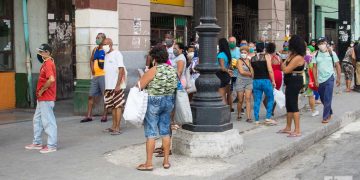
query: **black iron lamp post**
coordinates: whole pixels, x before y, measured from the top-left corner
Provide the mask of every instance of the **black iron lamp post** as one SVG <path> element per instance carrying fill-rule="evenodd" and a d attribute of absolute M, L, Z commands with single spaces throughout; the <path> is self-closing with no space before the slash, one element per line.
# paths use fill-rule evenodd
<path fill-rule="evenodd" d="M 221 28 L 215 23 L 217 22 L 216 15 L 216 0 L 201 0 L 201 12 L 200 25 L 196 27 L 196 29 L 199 35 L 199 48 L 200 46 L 199 56 L 200 64 L 195 68 L 200 72 L 200 76 L 196 81 L 197 92 L 193 99 L 191 106 L 193 118 L 193 124 L 183 124 L 183 129 L 195 132 L 223 132 L 232 129 L 234 124 L 230 123 L 231 115 L 229 106 L 224 104 L 221 97 L 218 92 L 220 81 L 215 74 L 221 68 L 216 64 L 217 58 L 217 36 Z"/>

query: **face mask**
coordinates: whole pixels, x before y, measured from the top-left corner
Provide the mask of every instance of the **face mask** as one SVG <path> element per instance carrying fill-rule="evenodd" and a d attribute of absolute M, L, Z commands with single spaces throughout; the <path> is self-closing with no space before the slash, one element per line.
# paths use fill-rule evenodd
<path fill-rule="evenodd" d="M 104 53 L 108 53 L 110 50 L 110 46 L 109 45 L 105 45 L 101 48 L 106 52 Z"/>
<path fill-rule="evenodd" d="M 255 50 L 252 46 L 249 50 L 250 53 L 254 53 L 255 51 Z"/>
<path fill-rule="evenodd" d="M 173 44 L 173 40 L 169 39 L 166 39 L 165 41 L 165 45 L 169 47 L 171 47 Z"/>
<path fill-rule="evenodd" d="M 99 45 L 102 43 L 102 39 L 96 39 L 96 44 Z"/>
<path fill-rule="evenodd" d="M 350 44 L 350 47 L 354 47 L 354 44 Z"/>
<path fill-rule="evenodd" d="M 240 47 L 248 45 L 246 43 L 242 43 L 241 42 Z"/>
<path fill-rule="evenodd" d="M 234 49 L 236 47 L 236 43 L 229 43 L 229 45 L 230 49 Z"/>
<path fill-rule="evenodd" d="M 286 58 L 287 60 L 288 55 L 289 54 L 280 54 L 281 59 L 285 60 Z"/>
<path fill-rule="evenodd" d="M 241 58 L 244 59 L 248 58 L 247 57 L 247 54 L 241 54 Z"/>
<path fill-rule="evenodd" d="M 178 49 L 174 49 L 173 52 L 175 56 L 179 56 L 180 54 L 179 50 Z"/>
<path fill-rule="evenodd" d="M 44 61 L 43 57 L 39 54 L 37 54 L 37 58 L 40 63 L 42 64 Z"/>
<path fill-rule="evenodd" d="M 321 52 L 325 52 L 327 50 L 327 46 L 324 44 L 320 45 L 318 47 Z"/>
<path fill-rule="evenodd" d="M 284 51 L 288 51 L 290 49 L 288 47 L 284 47 Z"/>
<path fill-rule="evenodd" d="M 187 56 L 189 60 L 190 59 L 193 59 L 194 55 L 194 52 L 189 52 Z"/>

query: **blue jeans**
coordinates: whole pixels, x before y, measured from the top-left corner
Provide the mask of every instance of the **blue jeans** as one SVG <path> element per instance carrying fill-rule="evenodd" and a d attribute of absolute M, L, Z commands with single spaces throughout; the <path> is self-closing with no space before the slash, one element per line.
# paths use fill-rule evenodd
<path fill-rule="evenodd" d="M 253 82 L 253 86 L 254 106 L 254 111 L 255 121 L 259 121 L 259 115 L 262 98 L 264 92 L 267 98 L 267 102 L 266 111 L 267 111 L 266 115 L 266 119 L 270 119 L 272 115 L 272 111 L 274 102 L 273 87 L 269 79 L 254 79 Z"/>
<path fill-rule="evenodd" d="M 334 84 L 335 79 L 334 76 L 331 76 L 328 80 L 324 82 L 319 84 L 319 86 L 318 93 L 319 91 L 321 101 L 324 106 L 323 115 L 323 120 L 327 120 L 333 113 L 331 105 L 332 103 L 333 94 Z"/>
<path fill-rule="evenodd" d="M 174 95 L 168 95 L 164 96 L 149 96 L 148 99 L 148 103 L 147 110 L 144 121 L 144 125 L 145 137 L 148 138 L 156 138 L 158 134 L 162 137 L 171 135 L 170 134 L 170 125 L 171 113 L 174 107 L 175 97 Z"/>
<path fill-rule="evenodd" d="M 56 148 L 57 146 L 57 126 L 56 121 L 53 110 L 54 106 L 54 101 L 37 101 L 37 103 L 36 110 L 34 115 L 33 120 L 34 135 L 33 144 L 42 144 L 42 135 L 43 129 L 48 136 L 47 141 L 47 146 L 50 148 Z"/>

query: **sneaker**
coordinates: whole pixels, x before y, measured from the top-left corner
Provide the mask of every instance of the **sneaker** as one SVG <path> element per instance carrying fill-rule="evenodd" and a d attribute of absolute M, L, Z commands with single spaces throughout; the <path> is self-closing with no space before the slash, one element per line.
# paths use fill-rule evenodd
<path fill-rule="evenodd" d="M 43 154 L 48 153 L 54 152 L 58 150 L 55 148 L 49 148 L 46 146 L 39 151 L 39 152 Z"/>
<path fill-rule="evenodd" d="M 39 150 L 43 148 L 44 147 L 40 144 L 29 144 L 31 145 L 27 145 L 26 144 L 25 149 L 32 150 Z"/>
<path fill-rule="evenodd" d="M 312 117 L 318 116 L 319 115 L 319 111 L 315 111 L 312 113 Z"/>
<path fill-rule="evenodd" d="M 92 118 L 88 117 L 84 118 L 84 119 L 79 122 L 82 123 L 93 121 L 92 120 Z"/>

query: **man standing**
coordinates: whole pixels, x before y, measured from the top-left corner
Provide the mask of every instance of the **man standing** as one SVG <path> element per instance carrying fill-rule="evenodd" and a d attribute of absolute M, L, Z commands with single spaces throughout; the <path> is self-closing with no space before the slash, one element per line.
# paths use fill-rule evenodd
<path fill-rule="evenodd" d="M 165 34 L 165 38 L 164 42 L 168 53 L 170 62 L 174 62 L 172 61 L 174 60 L 176 56 L 175 57 L 173 50 L 174 52 L 174 40 L 172 35 L 170 34 Z"/>
<path fill-rule="evenodd" d="M 95 97 L 104 95 L 105 85 L 105 76 L 104 78 L 105 73 L 103 69 L 104 67 L 104 63 L 105 53 L 103 49 L 102 48 L 102 43 L 106 36 L 104 33 L 98 33 L 97 37 L 96 38 L 96 43 L 98 46 L 94 48 L 90 60 L 90 66 L 93 77 L 92 76 L 91 82 L 88 100 L 88 107 L 87 116 L 82 120 L 79 122 L 83 123 L 92 121 L 92 111 Z M 101 122 L 107 122 L 107 110 L 104 106 L 104 110 L 103 115 L 101 119 Z"/>
<path fill-rule="evenodd" d="M 325 38 L 320 38 L 317 44 L 319 49 L 316 53 L 314 59 L 314 68 L 313 66 L 315 81 L 316 84 L 319 88 L 319 92 L 321 101 L 324 107 L 323 114 L 323 119 L 322 123 L 328 123 L 331 118 L 333 111 L 331 106 L 332 102 L 335 77 L 334 67 L 336 70 L 336 86 L 340 86 L 341 69 L 340 67 L 339 60 L 335 52 L 331 51 L 327 48 L 327 42 Z"/>
<path fill-rule="evenodd" d="M 107 109 L 112 109 L 112 119 L 113 123 L 111 128 L 104 130 L 111 133 L 111 135 L 121 135 L 120 127 L 120 123 L 125 102 L 124 94 L 124 90 L 126 87 L 126 72 L 125 67 L 123 61 L 123 57 L 120 51 L 113 49 L 113 43 L 110 38 L 106 38 L 103 42 L 103 48 L 106 54 L 105 59 L 105 64 L 104 68 L 105 72 L 105 93 L 104 97 L 105 101 L 105 105 Z"/>
<path fill-rule="evenodd" d="M 354 91 L 360 92 L 360 43 L 353 48 L 352 56 L 353 60 L 356 60 L 353 62 L 355 69 L 355 82 Z M 360 42 L 360 37 L 359 40 Z"/>
<path fill-rule="evenodd" d="M 236 46 L 236 38 L 232 36 L 228 38 L 229 44 L 229 46 L 232 60 L 230 61 L 233 63 L 231 63 L 233 70 L 233 77 L 231 77 L 230 94 L 227 95 L 228 103 L 230 107 L 231 112 L 234 112 L 233 106 L 233 102 L 232 93 L 237 80 L 238 72 L 237 68 L 236 67 L 237 62 L 240 58 L 240 51 L 239 47 Z M 242 43 L 244 43 L 243 41 Z"/>
<path fill-rule="evenodd" d="M 42 64 L 40 71 L 39 77 L 36 90 L 37 102 L 36 110 L 33 119 L 33 127 L 34 132 L 33 143 L 24 147 L 27 149 L 32 150 L 40 150 L 40 153 L 46 153 L 55 152 L 57 149 L 57 126 L 56 121 L 53 110 L 56 97 L 56 69 L 55 65 L 54 60 L 51 56 L 52 48 L 47 44 L 42 44 L 40 48 L 37 49 L 38 53 L 37 58 Z M 47 142 L 47 146 L 43 146 L 42 141 L 42 135 L 43 129 L 48 136 Z"/>

